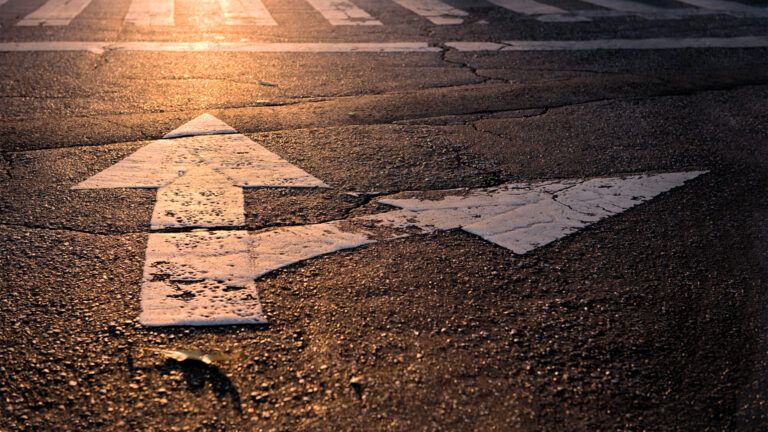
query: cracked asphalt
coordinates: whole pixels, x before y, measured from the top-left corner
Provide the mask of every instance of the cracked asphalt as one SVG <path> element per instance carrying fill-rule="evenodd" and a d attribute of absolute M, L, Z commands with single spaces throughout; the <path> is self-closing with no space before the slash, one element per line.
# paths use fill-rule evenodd
<path fill-rule="evenodd" d="M 0 425 L 2 431 L 95 430 L 294 431 L 298 430 L 703 431 L 768 430 L 768 48 L 511 52 L 461 52 L 444 45 L 451 40 L 473 41 L 765 36 L 768 19 L 713 14 L 669 21 L 622 17 L 597 19 L 589 23 L 545 23 L 479 2 L 447 1 L 471 13 L 465 25 L 437 26 L 388 2 L 354 1 L 381 20 L 384 26 L 331 26 L 299 0 L 264 2 L 281 24 L 274 27 L 217 25 L 215 2 L 178 0 L 173 30 L 127 26 L 112 10 L 129 7 L 129 0 L 93 2 L 71 26 L 18 28 L 14 23 L 46 2 L 11 0 L 0 8 L 0 42 L 41 41 L 426 42 L 440 51 L 400 53 L 4 52 L 0 55 Z M 321 223 L 390 210 L 374 198 L 402 192 L 491 187 L 505 183 L 697 170 L 708 173 L 654 199 L 522 256 L 459 230 L 381 242 L 312 259 L 270 273 L 256 281 L 268 325 L 147 328 L 140 324 L 142 273 L 156 191 L 148 189 L 69 189 L 203 113 L 208 113 L 331 186 L 327 189 L 246 189 L 246 230 Z M 222 351 L 230 358 L 214 365 L 166 360 L 150 349 Z M 564 8 L 576 2 L 552 2 Z"/>

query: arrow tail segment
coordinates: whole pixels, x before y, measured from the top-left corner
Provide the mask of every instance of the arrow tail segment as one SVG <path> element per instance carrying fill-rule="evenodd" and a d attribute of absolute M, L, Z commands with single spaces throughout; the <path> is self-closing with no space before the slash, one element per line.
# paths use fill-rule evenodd
<path fill-rule="evenodd" d="M 157 189 L 157 199 L 153 212 L 148 242 L 143 278 L 140 322 L 145 326 L 258 324 L 266 322 L 254 281 L 258 275 L 251 260 L 251 239 L 245 227 L 243 187 L 328 187 L 325 183 L 266 149 L 214 117 L 204 114 L 140 149 L 111 167 L 76 185 L 73 189 L 130 188 Z M 186 230 L 182 232 L 156 232 L 167 229 Z"/>

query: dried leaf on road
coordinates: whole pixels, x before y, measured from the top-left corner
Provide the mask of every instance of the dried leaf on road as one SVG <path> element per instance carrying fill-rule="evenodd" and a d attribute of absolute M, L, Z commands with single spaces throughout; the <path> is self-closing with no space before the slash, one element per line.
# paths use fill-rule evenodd
<path fill-rule="evenodd" d="M 175 360 L 179 362 L 192 361 L 201 362 L 207 365 L 224 362 L 230 359 L 230 356 L 220 352 L 203 353 L 203 352 L 195 350 L 176 349 L 172 350 L 149 348 L 147 350 L 160 354 L 166 358 Z"/>

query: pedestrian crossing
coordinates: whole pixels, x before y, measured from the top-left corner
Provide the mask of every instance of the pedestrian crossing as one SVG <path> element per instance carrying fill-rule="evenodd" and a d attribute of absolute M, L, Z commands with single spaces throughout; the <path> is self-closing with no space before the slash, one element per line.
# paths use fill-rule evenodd
<path fill-rule="evenodd" d="M 601 17 L 633 16 L 648 19 L 676 19 L 693 16 L 722 14 L 740 17 L 753 17 L 768 18 L 768 6 L 753 6 L 733 0 L 669 0 L 670 6 L 663 7 L 634 0 L 572 0 L 586 5 L 581 9 L 567 10 L 556 4 L 557 0 L 477 0 L 472 5 L 473 10 L 485 7 L 497 8 L 544 22 L 582 22 Z M 309 5 L 331 26 L 380 26 L 384 24 L 353 0 L 301 0 Z M 69 26 L 94 0 L 48 0 L 39 7 L 18 21 L 16 25 L 24 27 L 41 26 Z M 472 18 L 470 13 L 451 4 L 454 0 L 388 0 L 405 12 L 414 14 L 435 25 L 456 25 L 465 23 Z M 223 24 L 231 26 L 275 26 L 279 24 L 261 0 L 208 0 L 217 2 Z M 123 22 L 138 27 L 160 27 L 175 26 L 175 0 L 130 0 L 130 4 L 124 16 Z M 1 6 L 27 0 L 0 0 Z M 101 7 L 110 4 L 103 1 L 95 0 Z M 462 5 L 471 4 L 463 0 Z"/>

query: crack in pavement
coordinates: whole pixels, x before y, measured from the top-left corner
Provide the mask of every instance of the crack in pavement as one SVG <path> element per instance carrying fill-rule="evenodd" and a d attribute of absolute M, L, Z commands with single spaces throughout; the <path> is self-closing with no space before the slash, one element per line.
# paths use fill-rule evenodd
<path fill-rule="evenodd" d="M 732 83 L 711 83 L 690 88 L 678 88 L 641 96 L 628 96 L 600 97 L 559 104 L 537 105 L 510 109 L 506 108 L 470 111 L 455 115 L 454 117 L 489 116 L 513 112 L 530 111 L 542 111 L 531 115 L 525 115 L 520 118 L 533 118 L 548 114 L 553 110 L 605 102 L 628 101 L 640 101 L 671 97 L 686 97 L 713 92 L 725 92 L 768 85 L 768 80 L 755 79 Z M 352 117 L 346 122 L 340 121 L 333 124 L 321 126 L 302 126 L 274 129 L 250 130 L 246 128 L 240 128 L 245 133 L 252 133 L 294 131 L 337 127 L 394 124 L 398 122 L 410 122 L 410 124 L 421 124 L 417 121 L 446 117 L 442 116 L 403 117 L 398 119 L 377 122 L 355 121 L 359 116 Z M 114 120 L 115 117 L 132 116 L 141 114 L 122 114 L 98 117 L 90 116 L 74 116 L 69 118 L 74 119 L 78 118 L 103 121 L 122 126 L 141 133 L 143 137 L 153 140 L 159 138 L 137 129 Z M 5 150 L 10 153 L 66 148 L 101 146 L 105 143 L 92 143 L 80 145 L 56 146 L 26 150 Z M 362 96 L 345 96 L 325 100 L 318 102 L 301 102 L 300 104 L 333 102 L 345 100 L 349 98 L 358 99 Z M 410 95 L 423 93 L 425 90 L 397 93 L 390 93 L 379 95 L 371 95 L 371 97 L 384 96 Z M 232 106 L 223 109 L 244 109 L 265 107 L 262 105 Z M 193 111 L 161 111 L 165 114 L 181 114 L 201 111 L 197 109 Z M 472 87 L 470 84 L 455 87 Z M 143 114 L 151 114 L 156 112 L 149 112 Z"/>
<path fill-rule="evenodd" d="M 126 231 L 112 232 L 93 230 L 88 230 L 62 226 L 58 227 L 54 226 L 42 225 L 26 223 L 22 223 L 0 222 L 0 227 L 17 228 L 22 228 L 31 230 L 54 231 L 60 231 L 99 236 L 116 236 L 138 234 L 145 234 L 149 231 Z"/>
<path fill-rule="evenodd" d="M 479 69 L 473 66 L 469 63 L 456 60 L 452 60 L 447 57 L 452 52 L 459 52 L 447 47 L 443 44 L 439 46 L 442 50 L 440 52 L 440 60 L 447 64 L 456 65 L 471 72 L 475 76 L 481 80 L 480 83 L 482 84 L 491 82 L 492 83 L 501 83 L 505 81 L 503 80 L 483 75 L 480 73 Z M 498 52 L 501 48 L 495 50 Z"/>

